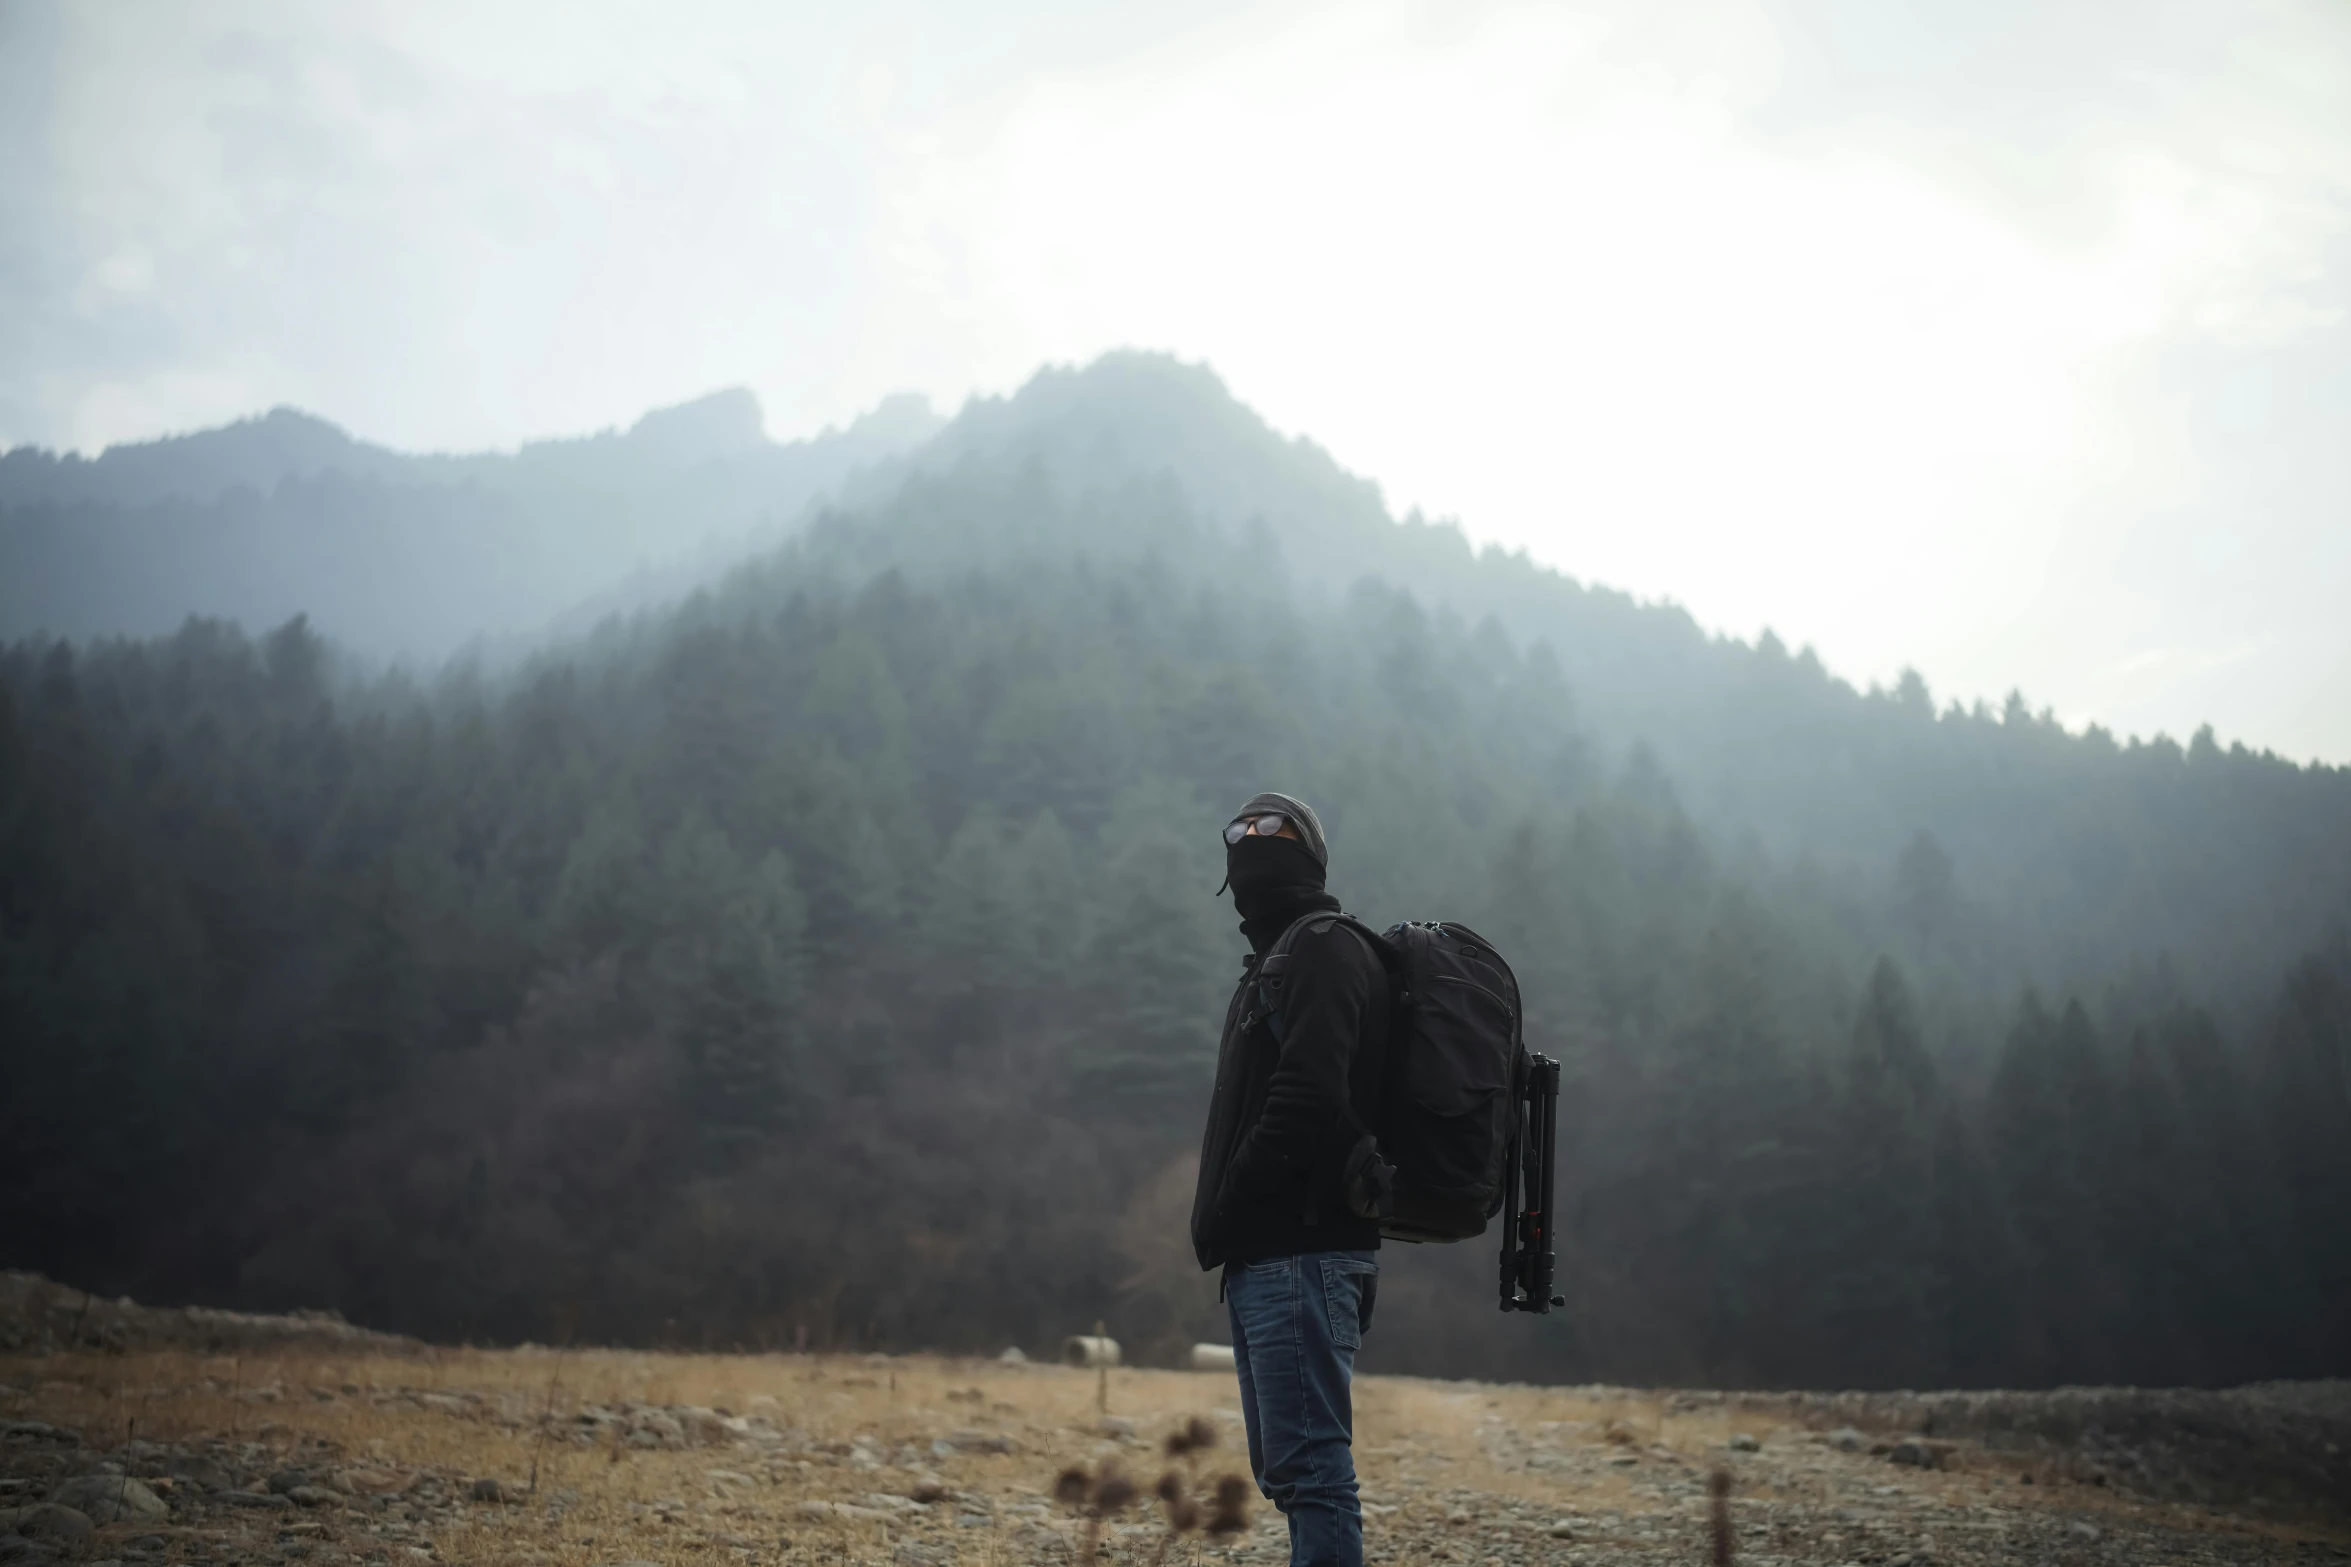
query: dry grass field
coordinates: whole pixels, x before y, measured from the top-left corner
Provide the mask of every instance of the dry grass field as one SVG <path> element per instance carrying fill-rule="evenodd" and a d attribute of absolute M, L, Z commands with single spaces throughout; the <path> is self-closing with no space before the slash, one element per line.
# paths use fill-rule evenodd
<path fill-rule="evenodd" d="M 1188 1496 L 1247 1466 L 1229 1375 L 901 1357 L 684 1355 L 529 1350 L 207 1356 L 172 1350 L 0 1358 L 0 1461 L 12 1534 L 0 1560 L 167 1562 L 729 1563 L 1005 1564 L 1039 1562 L 1284 1562 L 1281 1519 L 1252 1494 L 1245 1529 L 1172 1538 L 1153 1485 L 1172 1468 Z M 1371 1559 L 1381 1562 L 1701 1562 L 1715 1559 L 1709 1476 L 1729 1475 L 1728 1543 L 1741 1562 L 2246 1562 L 2351 1557 L 2351 1534 L 2223 1510 L 2135 1498 L 2061 1458 L 1931 1441 L 1890 1462 L 1892 1432 L 1822 1429 L 1818 1417 L 1710 1395 L 1670 1396 L 1365 1377 L 1358 1386 L 1358 1429 Z M 1053 1493 L 1071 1466 L 1137 1481 L 1135 1503 L 1092 1525 Z M 99 1498 L 87 1534 L 39 1502 L 89 1475 L 139 1477 L 152 1506 Z M 1214 1446 L 1170 1460 L 1164 1439 L 1197 1416 L 1215 1431 Z"/>

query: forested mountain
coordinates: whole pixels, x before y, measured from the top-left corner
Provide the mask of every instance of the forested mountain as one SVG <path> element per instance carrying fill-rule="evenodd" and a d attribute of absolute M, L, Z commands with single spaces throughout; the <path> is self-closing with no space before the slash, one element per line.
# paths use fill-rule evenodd
<path fill-rule="evenodd" d="M 2217 1381 L 2351 1369 L 2351 775 L 2223 749 L 2070 735 L 2028 710 L 1937 713 L 1921 686 L 1860 694 L 1769 640 L 1757 648 L 1406 520 L 1310 446 L 1279 439 L 1199 369 L 1122 355 L 982 404 L 709 591 L 545 650 L 517 671 L 421 683 L 337 676 L 330 618 L 251 633 L 205 620 L 153 641 L 16 642 L 0 662 L 0 1025 L 13 1091 L 0 1106 L 0 1254 L 112 1293 L 338 1307 L 364 1322 L 449 1336 L 1032 1348 L 1098 1316 L 1150 1355 L 1218 1330 L 1213 1286 L 1191 1266 L 1183 1225 L 1221 1003 L 1242 947 L 1217 886 L 1224 815 L 1257 787 L 1294 789 L 1327 815 L 1337 893 L 1370 920 L 1447 915 L 1483 928 L 1520 968 L 1533 1044 L 1565 1060 L 1562 1316 L 1500 1319 L 1488 1246 L 1390 1250 L 1370 1365 L 1515 1377 L 1853 1385 Z"/>
<path fill-rule="evenodd" d="M 337 644 L 370 656 L 435 662 L 476 640 L 529 636 L 559 617 L 671 598 L 784 532 L 811 501 L 928 438 L 939 423 L 919 398 L 894 398 L 844 430 L 790 445 L 768 441 L 752 394 L 738 389 L 646 415 L 627 431 L 525 444 L 515 454 L 407 455 L 355 440 L 333 425 L 289 409 L 196 435 L 111 448 L 93 460 L 22 447 L 0 455 L 0 637 L 168 633 L 193 613 L 270 626 L 301 613 L 333 628 Z"/>

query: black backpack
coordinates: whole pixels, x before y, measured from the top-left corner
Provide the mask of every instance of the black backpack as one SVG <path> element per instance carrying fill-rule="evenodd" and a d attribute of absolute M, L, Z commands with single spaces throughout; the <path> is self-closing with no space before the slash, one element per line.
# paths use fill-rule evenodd
<path fill-rule="evenodd" d="M 1280 999 L 1292 946 L 1302 928 L 1343 922 L 1369 942 L 1389 976 L 1393 1011 L 1383 1093 L 1373 1126 L 1359 1131 L 1344 1168 L 1349 1207 L 1360 1217 L 1378 1219 L 1383 1237 L 1412 1242 L 1453 1242 L 1481 1235 L 1504 1204 L 1518 1142 L 1519 1101 L 1529 1075 L 1518 983 L 1508 963 L 1483 939 L 1463 925 L 1441 922 L 1404 922 L 1378 934 L 1349 915 L 1316 914 L 1291 924 L 1257 968 L 1261 1004 L 1278 1040 Z"/>

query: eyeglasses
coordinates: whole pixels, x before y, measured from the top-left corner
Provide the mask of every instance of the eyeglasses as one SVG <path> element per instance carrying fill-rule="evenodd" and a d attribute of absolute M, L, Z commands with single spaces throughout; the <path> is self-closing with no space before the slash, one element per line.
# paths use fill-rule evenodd
<path fill-rule="evenodd" d="M 1278 837 L 1290 821 L 1282 813 L 1270 813 L 1257 816 L 1238 818 L 1224 829 L 1224 838 L 1228 846 L 1236 845 L 1246 836 L 1253 834 L 1266 837 Z"/>

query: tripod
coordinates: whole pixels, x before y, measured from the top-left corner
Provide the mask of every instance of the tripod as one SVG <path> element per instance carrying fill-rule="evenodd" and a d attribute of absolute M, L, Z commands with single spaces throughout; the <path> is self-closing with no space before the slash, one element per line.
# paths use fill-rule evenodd
<path fill-rule="evenodd" d="M 1500 1309 L 1541 1314 L 1565 1305 L 1564 1297 L 1552 1293 L 1554 1267 L 1553 1208 L 1556 1168 L 1557 1103 L 1561 1074 L 1559 1061 L 1533 1053 L 1513 1097 L 1511 1145 L 1507 1158 L 1505 1213 L 1500 1263 Z"/>

